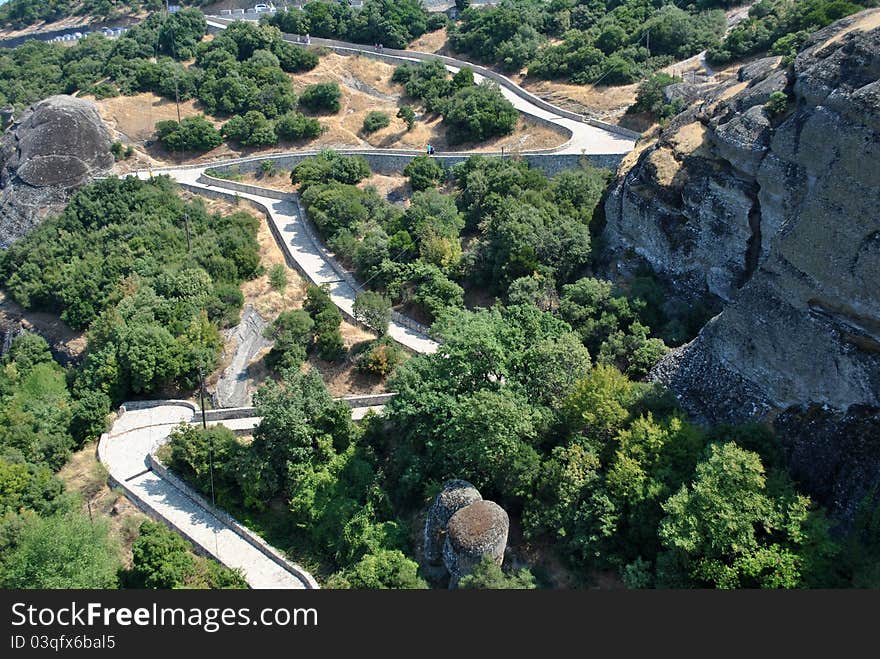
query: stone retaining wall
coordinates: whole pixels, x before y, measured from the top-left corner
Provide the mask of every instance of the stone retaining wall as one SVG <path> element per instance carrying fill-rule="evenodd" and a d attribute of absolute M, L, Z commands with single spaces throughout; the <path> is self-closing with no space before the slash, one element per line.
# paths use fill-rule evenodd
<path fill-rule="evenodd" d="M 503 155 L 496 152 L 437 153 L 432 157 L 442 164 L 447 171 L 457 164 L 477 155 L 489 157 L 514 157 L 524 160 L 532 167 L 541 170 L 550 177 L 561 171 L 575 167 L 584 159 L 596 167 L 616 170 L 624 154 L 584 154 L 530 153 Z M 373 172 L 386 175 L 400 173 L 414 157 L 425 154 L 421 151 L 405 150 L 389 150 L 373 151 L 357 149 L 333 149 L 338 153 L 344 155 L 358 155 L 364 157 Z M 305 151 L 292 154 L 266 155 L 232 160 L 210 168 L 221 173 L 256 173 L 260 171 L 260 164 L 265 161 L 270 161 L 280 170 L 289 170 L 304 159 L 318 155 L 320 151 Z M 238 183 L 232 180 L 222 179 L 231 183 Z"/>
<path fill-rule="evenodd" d="M 345 403 L 352 409 L 385 405 L 398 394 L 392 393 L 356 395 L 341 397 L 334 399 Z M 207 422 L 211 422 L 254 417 L 258 416 L 255 406 L 232 408 L 205 410 L 205 418 Z M 193 421 L 199 423 L 202 415 L 197 410 Z"/>

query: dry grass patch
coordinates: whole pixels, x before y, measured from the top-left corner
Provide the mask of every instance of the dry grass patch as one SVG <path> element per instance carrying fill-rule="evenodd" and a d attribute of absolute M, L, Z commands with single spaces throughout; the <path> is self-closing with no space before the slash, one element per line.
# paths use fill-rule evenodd
<path fill-rule="evenodd" d="M 62 469 L 58 472 L 58 476 L 64 483 L 66 491 L 80 494 L 82 501 L 82 512 L 96 519 L 103 518 L 110 525 L 110 533 L 122 550 L 123 565 L 127 568 L 131 566 L 131 546 L 137 535 L 140 524 L 148 518 L 124 496 L 120 490 L 111 489 L 108 484 L 106 468 L 98 461 L 96 454 L 96 445 L 91 443 L 74 453 Z"/>
<path fill-rule="evenodd" d="M 407 49 L 419 52 L 440 54 L 443 55 L 449 55 L 451 51 L 449 47 L 448 40 L 447 28 L 445 28 L 424 34 L 409 45 Z"/>

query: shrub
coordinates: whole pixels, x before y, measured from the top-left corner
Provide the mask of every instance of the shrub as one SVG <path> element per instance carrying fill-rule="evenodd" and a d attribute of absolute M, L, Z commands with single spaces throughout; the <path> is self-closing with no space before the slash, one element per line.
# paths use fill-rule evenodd
<path fill-rule="evenodd" d="M 161 121 L 156 124 L 157 137 L 166 149 L 170 151 L 206 151 L 219 146 L 222 142 L 221 134 L 204 116 L 200 115 L 183 119 L 180 123 L 173 121 Z"/>
<path fill-rule="evenodd" d="M 265 331 L 264 336 L 274 341 L 274 346 L 265 359 L 267 367 L 271 370 L 277 372 L 287 368 L 298 368 L 306 358 L 307 352 L 313 343 L 315 323 L 309 314 L 303 310 L 283 311 Z"/>
<path fill-rule="evenodd" d="M 391 301 L 380 293 L 369 291 L 363 291 L 358 293 L 353 305 L 353 314 L 356 319 L 372 329 L 382 336 L 387 333 L 391 318 Z"/>
<path fill-rule="evenodd" d="M 646 112 L 653 114 L 658 118 L 665 118 L 671 116 L 681 109 L 681 102 L 666 103 L 664 91 L 667 86 L 676 82 L 680 82 L 680 78 L 675 78 L 663 72 L 653 75 L 641 83 L 638 89 L 635 103 L 628 109 L 627 113 Z"/>
<path fill-rule="evenodd" d="M 315 183 L 325 183 L 336 182 L 353 185 L 370 176 L 371 171 L 365 158 L 361 156 L 343 156 L 331 150 L 324 150 L 318 156 L 307 158 L 295 166 L 291 173 L 291 180 L 293 184 L 302 184 L 304 188 Z"/>
<path fill-rule="evenodd" d="M 269 271 L 269 279 L 270 285 L 275 291 L 282 292 L 286 289 L 288 282 L 287 270 L 283 264 L 274 264 Z"/>
<path fill-rule="evenodd" d="M 280 117 L 276 122 L 275 128 L 278 138 L 285 141 L 294 141 L 304 139 L 313 139 L 319 137 L 323 130 L 321 124 L 315 119 L 304 115 L 298 112 L 288 112 Z"/>
<path fill-rule="evenodd" d="M 299 100 L 300 105 L 314 112 L 322 112 L 335 113 L 339 112 L 341 106 L 340 101 L 341 95 L 341 91 L 338 84 L 334 82 L 329 82 L 325 83 L 320 83 L 308 86 L 303 92 Z"/>
<path fill-rule="evenodd" d="M 402 351 L 393 340 L 386 336 L 372 343 L 368 349 L 358 359 L 356 366 L 359 371 L 366 374 L 378 376 L 384 378 L 390 375 L 402 360 Z"/>
<path fill-rule="evenodd" d="M 363 129 L 364 133 L 369 134 L 373 133 L 390 125 L 390 119 L 387 114 L 379 111 L 371 111 L 366 116 L 363 123 Z"/>
<path fill-rule="evenodd" d="M 786 111 L 789 101 L 788 97 L 784 92 L 776 91 L 771 94 L 765 106 L 766 110 L 771 117 L 775 117 L 782 114 Z"/>
<path fill-rule="evenodd" d="M 448 103 L 443 113 L 443 122 L 447 127 L 447 139 L 451 145 L 466 142 L 477 142 L 512 133 L 519 117 L 516 109 L 502 94 L 495 84 L 485 82 L 480 85 L 461 89 L 455 93 Z"/>
<path fill-rule="evenodd" d="M 418 191 L 426 190 L 435 186 L 444 178 L 445 171 L 442 165 L 435 159 L 423 155 L 413 158 L 406 166 L 403 171 L 404 176 L 409 177 L 411 186 L 413 190 Z"/>
<path fill-rule="evenodd" d="M 251 146 L 256 147 L 273 145 L 277 143 L 278 137 L 275 131 L 275 124 L 261 112 L 252 110 L 243 115 L 237 115 L 231 118 L 222 128 L 222 133 L 228 139 L 244 146 Z"/>
<path fill-rule="evenodd" d="M 412 129 L 414 126 L 416 119 L 415 113 L 411 107 L 407 106 L 403 106 L 399 108 L 396 117 L 402 119 L 406 123 L 408 131 Z"/>

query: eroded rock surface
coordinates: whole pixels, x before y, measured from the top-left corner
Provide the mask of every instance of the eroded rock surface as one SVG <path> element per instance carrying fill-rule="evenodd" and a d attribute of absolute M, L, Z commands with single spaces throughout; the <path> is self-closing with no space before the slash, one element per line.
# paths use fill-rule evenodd
<path fill-rule="evenodd" d="M 0 248 L 4 248 L 25 234 L 49 214 L 60 212 L 74 191 L 97 176 L 106 174 L 115 161 L 110 150 L 112 139 L 92 102 L 64 95 L 58 95 L 46 99 L 27 109 L 0 139 Z"/>
<path fill-rule="evenodd" d="M 696 340 L 669 354 L 653 371 L 652 378 L 668 384 L 694 418 L 710 422 L 740 421 L 762 417 L 772 410 L 816 403 L 843 411 L 853 404 L 880 406 L 880 53 L 880 13 L 876 9 L 844 19 L 815 34 L 788 71 L 773 57 L 744 66 L 736 79 L 698 90 L 701 97 L 668 124 L 656 141 L 636 155 L 615 184 L 606 205 L 606 241 L 622 269 L 646 261 L 687 300 L 720 302 L 725 309 L 703 328 Z M 786 92 L 791 100 L 785 113 L 772 117 L 764 106 L 774 91 Z M 675 90 L 680 97 L 688 98 L 688 90 Z"/>

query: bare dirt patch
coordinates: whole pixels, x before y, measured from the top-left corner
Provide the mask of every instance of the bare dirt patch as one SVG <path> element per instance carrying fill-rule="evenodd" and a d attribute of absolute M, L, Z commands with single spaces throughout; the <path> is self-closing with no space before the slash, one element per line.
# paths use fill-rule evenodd
<path fill-rule="evenodd" d="M 566 139 L 564 135 L 550 128 L 535 123 L 521 117 L 513 134 L 478 144 L 449 145 L 445 138 L 445 129 L 441 124 L 441 116 L 424 112 L 415 99 L 405 98 L 403 87 L 390 81 L 396 66 L 365 57 L 331 54 L 321 58 L 319 65 L 313 71 L 292 76 L 298 94 L 308 85 L 320 82 L 335 81 L 339 84 L 342 92 L 340 112 L 335 115 L 318 117 L 327 131 L 311 144 L 324 147 L 401 148 L 422 150 L 428 143 L 440 151 L 499 151 L 502 147 L 510 151 L 553 147 L 562 145 Z M 370 111 L 380 111 L 388 115 L 391 123 L 388 127 L 370 134 L 363 133 L 363 120 Z M 396 115 L 399 105 L 411 105 L 417 110 L 417 123 L 410 131 Z"/>
<path fill-rule="evenodd" d="M 595 119 L 617 124 L 623 120 L 627 108 L 635 102 L 638 84 L 618 86 L 604 86 L 582 85 L 524 77 L 519 76 L 518 84 L 541 98 L 562 108 L 589 116 Z"/>
<path fill-rule="evenodd" d="M 32 331 L 43 336 L 56 352 L 66 356 L 70 359 L 78 359 L 86 347 L 86 339 L 83 332 L 76 332 L 54 314 L 26 310 L 11 299 L 4 291 L 0 290 L 0 328 L 16 324 L 20 325 L 23 329 Z"/>
<path fill-rule="evenodd" d="M 563 133 L 521 117 L 511 135 L 477 144 L 448 145 L 440 115 L 427 114 L 415 99 L 405 98 L 403 87 L 391 81 L 395 66 L 362 56 L 342 56 L 332 53 L 321 57 L 318 67 L 309 72 L 290 75 L 298 95 L 309 85 L 329 81 L 337 81 L 342 92 L 341 109 L 336 115 L 317 115 L 326 132 L 313 141 L 283 144 L 267 149 L 240 148 L 224 144 L 204 154 L 170 154 L 153 141 L 155 125 L 158 121 L 178 119 L 177 104 L 152 93 L 145 93 L 95 101 L 104 120 L 123 143 L 135 146 L 135 157 L 117 164 L 118 174 L 138 168 L 179 163 L 207 163 L 236 157 L 286 152 L 298 149 L 331 148 L 399 148 L 423 150 L 429 143 L 439 151 L 511 151 L 550 148 L 563 145 L 567 138 Z M 364 119 L 370 111 L 385 112 L 391 122 L 387 128 L 368 135 L 362 132 Z M 399 106 L 412 105 L 417 113 L 417 122 L 411 131 L 396 116 Z M 191 100 L 180 104 L 180 116 L 184 118 L 204 113 L 198 102 Z M 224 121 L 208 118 L 219 128 Z"/>

